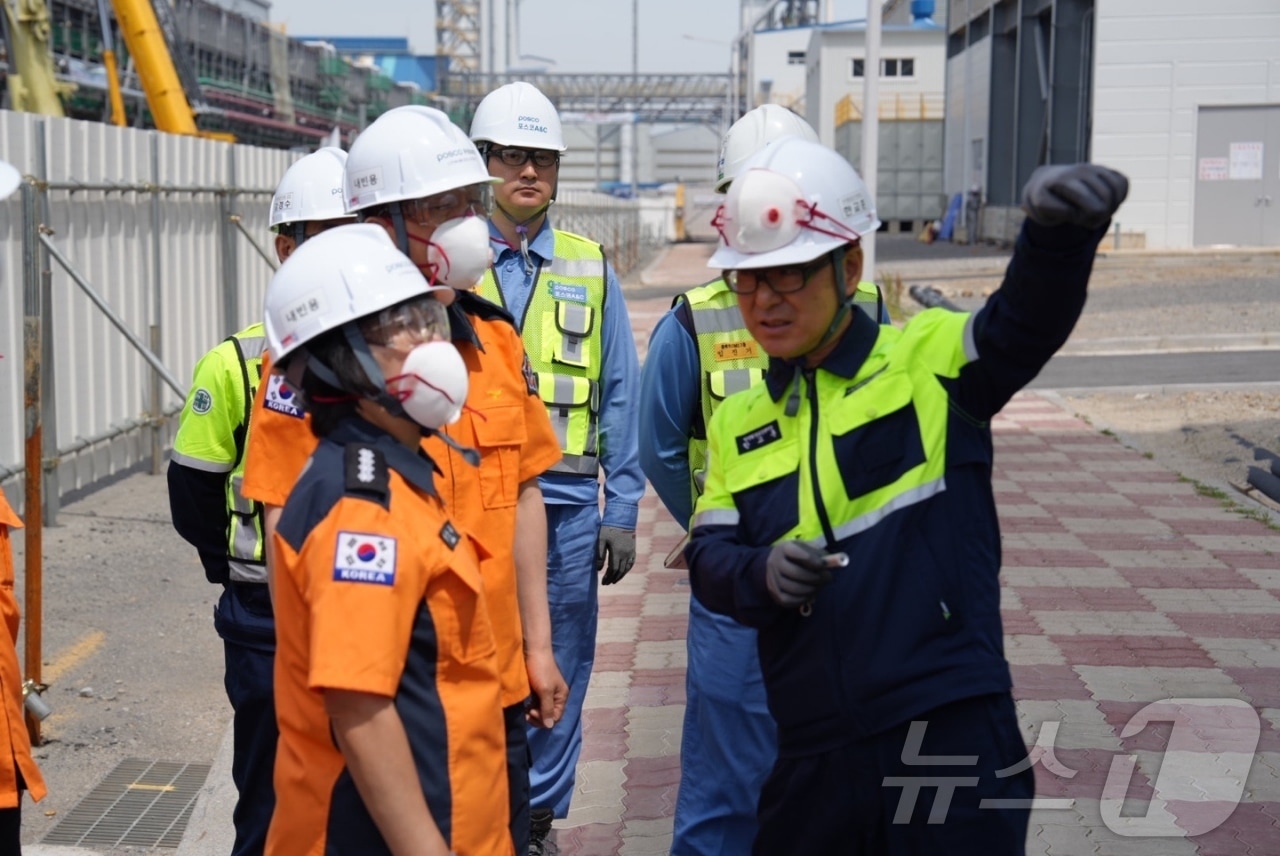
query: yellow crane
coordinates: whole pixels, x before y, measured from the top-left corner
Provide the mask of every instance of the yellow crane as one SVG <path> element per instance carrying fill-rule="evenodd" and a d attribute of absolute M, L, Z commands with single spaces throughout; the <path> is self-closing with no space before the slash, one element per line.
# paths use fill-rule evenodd
<path fill-rule="evenodd" d="M 235 143 L 234 135 L 200 130 L 151 0 L 110 0 L 127 47 L 136 64 L 141 84 L 157 129 L 170 133 L 198 136 Z M 52 29 L 47 0 L 0 0 L 6 18 L 9 46 L 8 88 L 13 109 L 45 115 L 65 116 L 62 98 L 74 91 L 75 85 L 59 81 L 56 76 L 50 44 Z M 107 0 L 97 0 L 103 35 L 103 56 L 112 124 L 122 126 L 126 123 L 125 110 L 107 8 Z"/>
<path fill-rule="evenodd" d="M 230 142 L 236 141 L 232 134 L 203 131 L 197 127 L 195 115 L 181 81 L 151 0 L 110 0 L 130 55 L 133 59 L 154 121 L 158 129 L 170 133 L 198 136 Z M 118 74 L 113 74 L 114 58 L 112 53 L 108 74 L 113 117 L 115 121 L 117 102 L 120 110 L 118 124 L 123 124 L 123 108 Z M 110 27 L 105 24 L 105 9 L 101 11 L 108 36 Z M 111 44 L 108 37 L 104 42 L 104 51 Z M 105 0 L 99 0 L 100 9 Z"/>
<path fill-rule="evenodd" d="M 52 30 L 48 6 L 45 0 L 0 0 L 3 5 L 9 39 L 9 60 L 8 83 L 11 105 L 14 110 L 57 116 L 65 115 L 61 99 L 75 89 L 74 85 L 57 81 L 49 42 Z"/>
<path fill-rule="evenodd" d="M 112 124 L 123 127 L 126 123 L 125 109 L 107 7 L 107 0 L 98 0 L 99 21 L 102 32 L 102 59 L 108 83 L 108 96 L 111 109 L 110 118 Z"/>

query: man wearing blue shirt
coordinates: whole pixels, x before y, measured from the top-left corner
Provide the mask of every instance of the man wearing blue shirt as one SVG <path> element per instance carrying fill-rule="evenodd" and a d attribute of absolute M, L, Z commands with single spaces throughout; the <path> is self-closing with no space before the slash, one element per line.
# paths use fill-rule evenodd
<path fill-rule="evenodd" d="M 554 656 L 571 689 L 563 717 L 552 730 L 531 729 L 531 855 L 557 852 L 548 836 L 553 818 L 567 816 L 582 739 L 582 707 L 594 660 L 598 591 L 595 571 L 606 568 L 602 583 L 608 586 L 622 579 L 635 562 L 635 527 L 645 479 L 638 465 L 636 396 L 639 367 L 628 315 L 618 280 L 599 245 L 583 237 L 552 229 L 547 214 L 556 193 L 560 153 L 565 150 L 559 117 L 547 97 L 523 81 L 498 88 L 481 102 L 472 121 L 471 136 L 485 158 L 491 175 L 503 179 L 495 188 L 495 209 L 490 224 L 496 262 L 479 287 L 480 294 L 504 306 L 518 322 L 539 391 L 561 443 L 563 461 L 539 479 L 548 513 L 548 587 Z M 599 471 L 604 471 L 605 511 L 599 512 Z"/>
<path fill-rule="evenodd" d="M 756 648 L 756 631 L 713 612 L 691 597 L 687 642 L 686 706 L 681 747 L 681 779 L 674 822 L 671 856 L 705 856 L 748 852 L 756 832 L 756 810 L 761 787 L 776 757 L 775 725 L 769 713 Z M 669 512 L 681 526 L 687 528 L 705 468 L 706 423 L 723 396 L 761 380 L 768 358 L 748 333 L 734 295 L 720 278 L 680 295 L 654 328 L 641 378 L 639 406 L 642 431 L 639 448 L 642 468 Z M 715 190 L 725 194 L 743 162 L 755 152 L 785 137 L 797 136 L 817 143 L 817 133 L 800 117 L 780 105 L 766 104 L 743 115 L 724 137 Z M 875 284 L 861 283 L 853 302 L 882 324 L 890 321 Z"/>

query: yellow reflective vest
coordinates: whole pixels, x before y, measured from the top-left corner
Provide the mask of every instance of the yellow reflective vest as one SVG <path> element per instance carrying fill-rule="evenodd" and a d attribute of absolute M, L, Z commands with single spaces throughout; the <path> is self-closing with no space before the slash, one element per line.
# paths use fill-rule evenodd
<path fill-rule="evenodd" d="M 672 306 L 687 304 L 690 323 L 686 328 L 694 338 L 698 351 L 700 370 L 700 413 L 691 430 L 688 452 L 693 502 L 701 494 L 705 478 L 707 441 L 706 428 L 719 404 L 730 394 L 750 388 L 762 378 L 768 365 L 768 357 L 750 335 L 739 309 L 736 296 L 722 278 L 688 291 L 676 298 Z M 854 298 L 854 304 L 878 324 L 881 316 L 882 299 L 878 286 L 866 281 L 858 283 Z M 677 316 L 684 325 L 684 317 Z"/>
<path fill-rule="evenodd" d="M 192 389 L 182 411 L 172 453 L 173 461 L 187 467 L 211 473 L 226 473 L 226 497 L 229 519 L 227 554 L 231 581 L 266 583 L 262 505 L 247 499 L 242 492 L 247 434 L 252 403 L 261 379 L 262 357 L 266 342 L 263 324 L 258 323 L 236 333 L 207 353 L 197 365 Z"/>
<path fill-rule="evenodd" d="M 563 459 L 548 471 L 595 479 L 599 470 L 598 447 L 604 309 L 607 289 L 607 268 L 603 247 L 589 239 L 555 229 L 553 259 L 538 271 L 524 318 L 517 320 L 530 364 L 537 375 L 538 389 L 560 443 Z M 489 269 L 477 290 L 481 296 L 506 307 L 494 270 Z"/>

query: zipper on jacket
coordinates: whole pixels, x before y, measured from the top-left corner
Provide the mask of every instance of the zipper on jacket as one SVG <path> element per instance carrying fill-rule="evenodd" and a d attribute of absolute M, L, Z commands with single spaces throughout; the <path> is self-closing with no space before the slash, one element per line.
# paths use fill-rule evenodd
<path fill-rule="evenodd" d="M 803 374 L 804 380 L 807 385 L 811 412 L 809 460 L 810 472 L 815 505 L 822 527 L 828 550 L 836 543 L 828 512 L 823 501 L 817 457 L 819 434 L 819 405 L 815 369 L 806 369 Z"/>

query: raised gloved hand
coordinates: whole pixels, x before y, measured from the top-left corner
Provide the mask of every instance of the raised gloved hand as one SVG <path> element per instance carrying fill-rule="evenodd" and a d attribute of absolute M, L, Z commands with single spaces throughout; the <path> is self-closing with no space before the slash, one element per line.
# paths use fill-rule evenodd
<path fill-rule="evenodd" d="M 605 568 L 607 562 L 608 568 L 602 580 L 602 585 L 610 585 L 621 581 L 633 566 L 636 556 L 635 532 L 602 525 L 599 532 L 596 545 L 596 571 Z"/>
<path fill-rule="evenodd" d="M 766 582 L 769 593 L 776 603 L 785 608 L 798 608 L 811 599 L 818 589 L 827 584 L 833 579 L 832 572 L 824 566 L 821 552 L 803 542 L 794 540 L 783 542 L 774 546 L 769 553 L 766 564 Z"/>
<path fill-rule="evenodd" d="M 1128 192 L 1128 179 L 1121 173 L 1095 164 L 1081 163 L 1069 165 L 1043 165 L 1033 172 L 1024 189 L 1022 206 L 1029 218 L 1043 226 L 1070 224 L 1093 230 L 1105 224 L 1125 200 Z"/>

